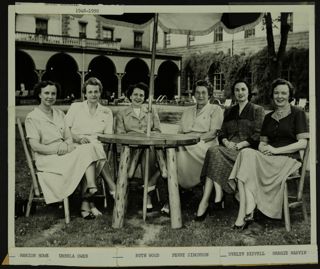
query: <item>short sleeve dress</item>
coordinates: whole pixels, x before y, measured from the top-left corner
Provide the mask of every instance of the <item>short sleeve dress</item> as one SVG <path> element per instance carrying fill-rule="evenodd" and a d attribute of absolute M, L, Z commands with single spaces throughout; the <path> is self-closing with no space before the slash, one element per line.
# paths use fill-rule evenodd
<path fill-rule="evenodd" d="M 102 169 L 106 162 L 106 156 L 105 151 L 101 142 L 96 138 L 100 134 L 113 134 L 113 115 L 112 111 L 108 108 L 98 103 L 96 111 L 94 115 L 90 114 L 88 105 L 86 101 L 81 102 L 73 103 L 70 107 L 65 117 L 66 124 L 70 128 L 72 133 L 80 137 L 87 137 L 91 142 L 96 149 L 96 150 L 100 152 L 100 156 L 104 156 L 104 160 L 97 162 L 96 169 L 96 175 L 99 175 Z"/>
<path fill-rule="evenodd" d="M 213 145 L 219 144 L 217 138 L 213 139 L 213 140 L 205 142 L 202 140 L 195 145 L 178 147 L 177 157 L 178 181 L 181 187 L 188 189 L 191 188 L 200 183 L 200 176 L 203 163 L 207 150 Z M 179 133 L 200 135 L 210 131 L 220 130 L 223 119 L 223 112 L 219 105 L 207 103 L 198 114 L 195 106 L 184 111 L 180 122 Z"/>
<path fill-rule="evenodd" d="M 207 177 L 219 184 L 223 190 L 229 193 L 234 191 L 228 186 L 228 178 L 239 152 L 238 150 L 228 149 L 220 142 L 225 138 L 232 142 L 237 143 L 244 141 L 248 142 L 252 148 L 256 148 L 259 140 L 261 128 L 265 113 L 263 107 L 257 105 L 252 103 L 248 102 L 239 115 L 239 104 L 235 105 L 225 111 L 225 115 L 221 130 L 219 137 L 220 145 L 216 145 L 209 148 L 206 154 L 201 174 L 201 180 L 203 180 Z"/>
<path fill-rule="evenodd" d="M 39 181 L 46 203 L 52 203 L 60 201 L 73 193 L 83 177 L 88 166 L 94 162 L 96 162 L 105 158 L 92 144 L 86 144 L 84 145 L 80 145 L 73 151 L 64 155 L 53 154 L 49 155 L 41 154 L 35 151 L 35 162 L 37 169 L 37 173 Z M 39 108 L 36 108 L 28 114 L 25 121 L 25 125 L 28 139 L 37 139 L 41 144 L 48 145 L 56 143 L 60 143 L 68 138 L 66 135 L 66 129 L 67 127 L 64 120 L 65 114 L 60 110 L 53 108 L 53 120 L 49 119 Z"/>
<path fill-rule="evenodd" d="M 271 218 L 280 219 L 282 215 L 284 184 L 287 177 L 301 167 L 301 162 L 299 162 L 300 156 L 298 152 L 287 154 L 271 156 L 267 156 L 256 150 L 250 149 L 246 149 L 241 151 L 236 160 L 235 164 L 229 177 L 230 186 L 235 189 L 234 181 L 240 180 L 244 183 L 244 187 L 252 194 L 257 207 L 262 213 Z M 266 115 L 261 132 L 261 141 L 265 141 L 272 146 L 277 147 L 285 146 L 296 142 L 300 139 L 309 139 L 309 133 L 305 112 L 297 107 L 289 106 L 286 112 L 280 116 L 274 111 Z"/>

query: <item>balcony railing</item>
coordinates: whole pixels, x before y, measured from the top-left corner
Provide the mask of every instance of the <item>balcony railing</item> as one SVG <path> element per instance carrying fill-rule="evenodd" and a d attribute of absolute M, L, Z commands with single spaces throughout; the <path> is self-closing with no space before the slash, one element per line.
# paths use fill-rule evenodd
<path fill-rule="evenodd" d="M 87 38 L 73 37 L 69 36 L 55 35 L 48 34 L 48 35 L 24 32 L 16 32 L 15 39 L 17 41 L 29 42 L 31 43 L 46 44 L 63 45 L 70 46 L 83 47 L 94 48 L 98 48 L 111 49 L 120 50 L 121 39 L 111 40 L 107 40 Z"/>

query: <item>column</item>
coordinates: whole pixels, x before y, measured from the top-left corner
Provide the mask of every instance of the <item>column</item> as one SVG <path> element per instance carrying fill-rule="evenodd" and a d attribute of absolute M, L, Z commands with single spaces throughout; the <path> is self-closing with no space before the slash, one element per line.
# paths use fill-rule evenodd
<path fill-rule="evenodd" d="M 181 96 L 181 72 L 179 71 L 177 79 L 177 83 L 178 83 L 177 87 L 177 91 L 179 92 L 177 92 L 179 99 Z"/>
<path fill-rule="evenodd" d="M 121 95 L 121 85 L 122 79 L 125 74 L 125 72 L 123 73 L 117 73 L 116 75 L 118 79 L 118 99 Z"/>
<path fill-rule="evenodd" d="M 42 81 L 42 77 L 45 71 L 46 70 L 35 70 L 36 73 L 38 77 L 38 82 L 41 82 Z"/>

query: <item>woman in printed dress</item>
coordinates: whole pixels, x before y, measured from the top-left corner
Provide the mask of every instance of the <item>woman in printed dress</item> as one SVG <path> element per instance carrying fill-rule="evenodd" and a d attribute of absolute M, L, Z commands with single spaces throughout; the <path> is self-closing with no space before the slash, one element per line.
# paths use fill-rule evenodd
<path fill-rule="evenodd" d="M 243 149 L 249 147 L 257 147 L 259 139 L 261 127 L 264 116 L 264 109 L 260 106 L 250 103 L 250 89 L 244 80 L 236 80 L 232 87 L 232 93 L 236 100 L 237 104 L 225 110 L 223 123 L 219 137 L 220 145 L 216 145 L 209 148 L 206 154 L 201 174 L 201 178 L 204 182 L 204 192 L 198 207 L 197 214 L 194 221 L 203 221 L 207 216 L 209 208 L 209 201 L 213 188 L 215 189 L 214 209 L 219 209 L 224 208 L 224 198 L 223 191 L 230 193 L 234 191 L 227 186 L 228 178 L 238 154 Z"/>
<path fill-rule="evenodd" d="M 178 133 L 195 135 L 200 137 L 200 142 L 195 145 L 179 147 L 177 154 L 178 180 L 180 186 L 187 189 L 195 186 L 200 183 L 200 176 L 203 163 L 208 148 L 218 144 L 217 136 L 217 132 L 221 127 L 223 120 L 223 112 L 219 105 L 211 104 L 209 102 L 209 97 L 212 92 L 212 87 L 210 83 L 204 80 L 200 80 L 196 82 L 194 95 L 196 100 L 196 106 L 190 108 L 184 111 L 180 123 Z"/>
<path fill-rule="evenodd" d="M 128 90 L 127 95 L 131 101 L 131 105 L 128 107 L 118 112 L 116 118 L 116 134 L 122 134 L 147 133 L 147 126 L 148 112 L 147 107 L 143 105 L 144 102 L 147 97 L 148 93 L 148 86 L 144 83 L 141 82 L 130 86 Z M 150 159 L 150 169 L 149 169 L 151 177 L 148 183 L 147 210 L 152 211 L 153 207 L 150 194 L 155 190 L 157 180 L 160 175 L 159 169 L 156 168 L 156 162 L 155 153 L 151 150 Z M 161 133 L 159 117 L 157 113 L 153 108 L 151 118 L 151 132 L 157 133 Z"/>
<path fill-rule="evenodd" d="M 73 143 L 69 128 L 66 125 L 64 120 L 65 114 L 60 110 L 51 106 L 56 102 L 58 84 L 48 81 L 44 81 L 37 84 L 34 90 L 40 101 L 40 105 L 27 115 L 25 122 L 27 137 L 31 147 L 35 154 L 35 162 L 38 172 L 39 181 L 46 203 L 52 203 L 60 201 L 72 194 L 85 175 L 85 184 L 83 184 L 83 196 L 86 200 L 97 192 L 96 180 L 96 168 L 97 162 L 106 158 L 91 143 L 77 146 Z M 95 218 L 91 212 L 82 212 L 82 218 L 89 219 Z"/>
<path fill-rule="evenodd" d="M 67 125 L 70 129 L 73 140 L 74 143 L 83 144 L 92 143 L 95 147 L 97 151 L 99 151 L 101 156 L 104 156 L 104 160 L 98 161 L 96 168 L 97 177 L 100 173 L 108 185 L 110 193 L 114 198 L 115 192 L 115 186 L 114 179 L 109 162 L 106 161 L 106 155 L 102 144 L 97 139 L 98 134 L 113 134 L 113 115 L 111 110 L 99 103 L 103 87 L 100 81 L 96 77 L 91 77 L 83 84 L 82 91 L 86 99 L 85 101 L 73 103 L 70 107 L 66 115 L 65 120 Z M 96 217 L 102 214 L 94 205 L 93 201 L 83 201 L 82 206 L 82 210 L 88 211 L 90 210 Z"/>
<path fill-rule="evenodd" d="M 289 105 L 294 95 L 294 89 L 291 83 L 283 79 L 277 79 L 272 84 L 272 98 L 275 105 L 275 110 L 266 115 L 263 123 L 258 150 L 248 149 L 242 150 L 238 156 L 232 171 L 229 177 L 229 184 L 234 190 L 238 186 L 240 201 L 239 211 L 234 226 L 237 229 L 245 229 L 253 219 L 253 211 L 256 208 L 270 218 L 280 219 L 282 214 L 284 187 L 284 183 L 287 177 L 294 172 L 301 166 L 299 150 L 305 149 L 309 137 L 306 116 L 304 111 L 299 108 Z"/>

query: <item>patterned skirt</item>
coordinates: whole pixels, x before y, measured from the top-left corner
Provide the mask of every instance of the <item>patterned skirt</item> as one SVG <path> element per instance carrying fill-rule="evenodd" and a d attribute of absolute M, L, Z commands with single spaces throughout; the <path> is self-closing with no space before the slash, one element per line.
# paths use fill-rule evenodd
<path fill-rule="evenodd" d="M 205 178 L 207 177 L 219 184 L 222 188 L 222 189 L 228 193 L 232 193 L 233 191 L 228 184 L 228 180 L 229 176 L 239 152 L 239 151 L 231 149 L 225 148 L 227 147 L 217 145 L 209 148 L 206 154 L 201 174 L 201 180 L 205 182 Z"/>

